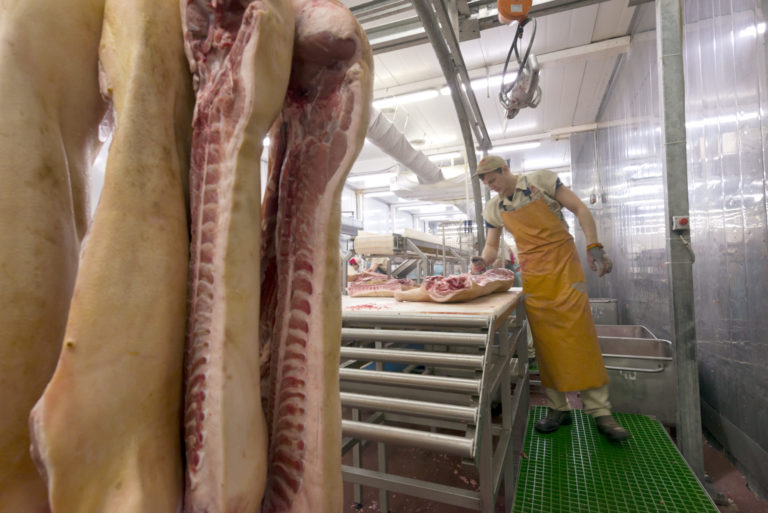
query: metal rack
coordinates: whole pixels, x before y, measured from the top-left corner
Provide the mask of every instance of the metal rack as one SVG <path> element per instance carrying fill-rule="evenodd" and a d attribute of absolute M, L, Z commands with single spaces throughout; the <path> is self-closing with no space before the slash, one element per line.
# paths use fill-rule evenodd
<path fill-rule="evenodd" d="M 392 251 L 383 253 L 359 251 L 365 257 L 385 257 L 389 258 L 387 273 L 390 277 L 399 278 L 405 278 L 415 270 L 417 274 L 416 281 L 420 282 L 423 277 L 435 274 L 435 264 L 442 264 L 443 274 L 457 274 L 468 270 L 468 262 L 472 255 L 472 251 L 448 245 L 444 241 L 440 243 L 428 241 L 399 234 L 391 234 L 392 240 Z"/>
<path fill-rule="evenodd" d="M 399 303 L 390 298 L 342 298 L 342 339 L 340 372 L 342 405 L 348 413 L 342 423 L 343 453 L 352 451 L 353 464 L 343 466 L 343 480 L 354 483 L 355 502 L 361 502 L 361 485 L 380 488 L 380 509 L 387 512 L 389 491 L 492 513 L 502 482 L 505 490 L 505 511 L 511 511 L 519 460 L 528 414 L 527 352 L 522 308 L 519 304 L 520 288 L 459 304 L 419 303 Z M 479 492 L 387 472 L 386 444 L 417 447 L 459 456 L 477 467 L 479 478 Z M 370 441 L 378 444 L 378 466 L 376 470 L 363 468 L 360 447 Z M 502 412 L 494 418 L 491 413 L 491 401 L 498 401 Z"/>

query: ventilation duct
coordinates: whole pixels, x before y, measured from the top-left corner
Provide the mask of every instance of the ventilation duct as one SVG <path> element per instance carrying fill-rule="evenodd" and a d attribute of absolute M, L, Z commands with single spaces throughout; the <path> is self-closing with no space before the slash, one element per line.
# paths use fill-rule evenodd
<path fill-rule="evenodd" d="M 389 190 L 401 198 L 418 201 L 448 203 L 452 204 L 468 216 L 468 218 L 474 220 L 475 213 L 467 179 L 465 175 L 461 175 L 429 184 L 417 183 L 406 176 L 402 173 L 398 173 Z"/>
<path fill-rule="evenodd" d="M 388 120 L 384 114 L 372 107 L 371 118 L 367 135 L 368 140 L 416 175 L 420 184 L 431 184 L 443 181 L 444 177 L 440 168 L 430 160 L 421 151 L 415 150 L 406 139 L 403 133 Z"/>

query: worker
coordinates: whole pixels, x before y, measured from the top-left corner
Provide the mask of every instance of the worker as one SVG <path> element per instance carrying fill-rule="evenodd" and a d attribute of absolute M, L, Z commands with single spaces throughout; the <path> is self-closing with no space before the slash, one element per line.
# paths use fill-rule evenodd
<path fill-rule="evenodd" d="M 383 274 L 388 274 L 387 266 L 388 262 L 387 258 L 378 257 L 371 259 L 370 264 L 367 270 L 369 272 L 375 272 Z"/>
<path fill-rule="evenodd" d="M 354 273 L 359 272 L 360 265 L 360 261 L 357 258 L 353 257 L 348 261 L 349 267 L 349 271 L 356 272 Z"/>
<path fill-rule="evenodd" d="M 614 442 L 628 439 L 630 435 L 612 416 L 608 393 L 608 378 L 599 345 L 587 295 L 585 275 L 578 257 L 573 238 L 569 233 L 561 211 L 563 206 L 574 213 L 585 235 L 589 267 L 601 277 L 612 270 L 612 262 L 598 241 L 595 222 L 588 208 L 552 171 L 543 170 L 524 175 L 513 174 L 505 161 L 497 156 L 487 156 L 478 163 L 475 174 L 487 187 L 499 194 L 487 202 L 483 215 L 488 229 L 486 243 L 481 255 L 472 258 L 472 272 L 480 272 L 496 259 L 500 238 L 505 227 L 512 235 L 517 246 L 522 278 L 524 305 L 533 336 L 542 384 L 550 404 L 549 413 L 534 426 L 538 432 L 549 433 L 572 421 L 566 392 L 579 391 L 586 412 L 595 418 L 598 431 Z"/>

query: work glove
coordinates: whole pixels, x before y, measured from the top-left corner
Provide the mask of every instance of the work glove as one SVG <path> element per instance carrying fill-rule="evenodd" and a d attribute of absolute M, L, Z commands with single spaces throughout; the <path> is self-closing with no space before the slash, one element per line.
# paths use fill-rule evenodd
<path fill-rule="evenodd" d="M 601 244 L 598 244 L 588 248 L 587 252 L 588 256 L 588 261 L 590 269 L 597 272 L 599 277 L 601 277 L 611 272 L 613 265 L 612 261 L 606 254 Z"/>
<path fill-rule="evenodd" d="M 471 259 L 470 272 L 473 274 L 479 274 L 485 271 L 486 267 L 485 261 L 482 256 L 473 256 Z"/>

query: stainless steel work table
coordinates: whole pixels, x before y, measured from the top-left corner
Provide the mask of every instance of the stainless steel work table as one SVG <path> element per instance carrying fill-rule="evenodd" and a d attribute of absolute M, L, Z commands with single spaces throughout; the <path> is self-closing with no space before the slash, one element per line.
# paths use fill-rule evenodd
<path fill-rule="evenodd" d="M 355 502 L 360 502 L 360 485 L 379 488 L 381 512 L 388 509 L 388 491 L 395 492 L 492 513 L 502 482 L 505 490 L 505 512 L 511 511 L 519 460 L 528 414 L 527 352 L 523 311 L 520 305 L 521 289 L 513 288 L 506 292 L 493 294 L 465 303 L 398 302 L 391 298 L 353 298 L 344 296 L 342 300 L 342 337 L 340 371 L 342 405 L 351 411 L 351 419 L 342 420 L 343 454 L 352 449 L 353 466 L 343 466 L 343 480 L 354 483 Z M 412 446 L 460 456 L 477 467 L 480 482 L 478 491 L 387 473 L 385 444 Z M 360 445 L 369 441 L 378 443 L 378 469 L 361 468 Z M 502 412 L 494 419 L 491 413 L 491 402 L 498 402 Z"/>

